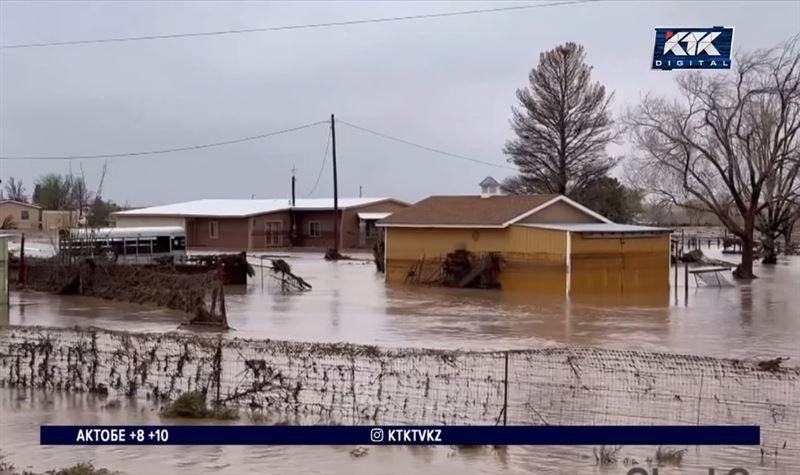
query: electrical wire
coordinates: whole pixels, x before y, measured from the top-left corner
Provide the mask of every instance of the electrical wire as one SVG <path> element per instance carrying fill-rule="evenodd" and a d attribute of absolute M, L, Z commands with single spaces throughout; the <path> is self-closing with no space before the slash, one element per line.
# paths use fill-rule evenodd
<path fill-rule="evenodd" d="M 328 136 L 324 153 L 323 158 L 319 172 L 315 182 L 310 192 L 305 197 L 310 197 L 314 192 L 316 190 L 321 178 L 324 169 L 329 148 L 331 141 L 331 129 L 329 129 Z"/>
<path fill-rule="evenodd" d="M 512 11 L 585 3 L 599 0 L 570 0 L 566 1 L 543 3 L 460 11 L 378 18 L 307 24 L 291 25 L 257 28 L 216 31 L 125 37 L 63 41 L 59 42 L 27 43 L 23 44 L 0 45 L 0 49 L 14 49 L 59 46 L 126 42 L 137 41 L 225 35 L 292 30 L 345 26 L 375 23 L 381 23 L 438 18 L 456 16 L 461 16 Z"/>
<path fill-rule="evenodd" d="M 83 155 L 55 156 L 0 156 L 1 160 L 62 160 L 85 159 L 98 159 L 130 157 L 162 154 L 216 147 L 235 144 L 262 139 L 269 137 L 291 132 L 297 131 L 319 125 L 329 123 L 329 121 L 325 120 L 272 132 L 230 140 L 189 146 L 174 148 L 157 150 L 143 151 L 109 154 Z"/>
<path fill-rule="evenodd" d="M 486 161 L 450 152 L 419 144 L 403 139 L 395 137 L 379 132 L 360 126 L 338 119 L 336 121 L 349 127 L 381 137 L 390 140 L 418 148 L 443 155 L 453 158 L 470 161 L 476 163 L 503 169 L 516 170 L 516 168 Z"/>

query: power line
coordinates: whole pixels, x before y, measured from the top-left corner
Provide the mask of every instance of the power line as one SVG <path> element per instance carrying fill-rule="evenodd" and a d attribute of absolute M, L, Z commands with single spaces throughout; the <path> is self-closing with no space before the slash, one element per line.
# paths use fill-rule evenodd
<path fill-rule="evenodd" d="M 331 22 L 243 29 L 187 33 L 182 33 L 142 36 L 79 40 L 56 42 L 18 44 L 7 45 L 0 45 L 0 49 L 12 49 L 104 43 L 109 43 L 194 37 L 212 36 L 306 29 L 378 23 L 394 22 L 480 14 L 502 12 L 585 3 L 598 0 L 568 0 L 566 1 L 545 3 L 532 5 L 520 5 L 504 7 L 426 14 L 424 14 Z"/>
<path fill-rule="evenodd" d="M 331 138 L 331 128 L 328 131 L 328 136 L 324 153 L 323 158 L 319 172 L 315 182 L 311 190 L 307 195 L 309 198 L 314 192 L 316 190 L 322 176 L 327 156 L 330 144 Z"/>
<path fill-rule="evenodd" d="M 167 149 L 109 154 L 85 155 L 53 156 L 0 156 L 1 160 L 62 160 L 85 159 L 99 159 L 128 157 L 154 155 L 216 147 L 246 142 L 256 140 L 291 132 L 297 131 L 322 124 L 327 124 L 327 121 L 319 121 L 312 123 L 267 133 L 236 139 L 210 143 Z"/>
<path fill-rule="evenodd" d="M 425 150 L 458 159 L 465 160 L 498 168 L 507 169 L 516 171 L 516 168 L 486 161 L 449 152 L 424 145 L 418 144 L 410 141 L 395 137 L 360 126 L 342 120 L 338 120 L 339 123 L 383 138 L 411 146 Z"/>

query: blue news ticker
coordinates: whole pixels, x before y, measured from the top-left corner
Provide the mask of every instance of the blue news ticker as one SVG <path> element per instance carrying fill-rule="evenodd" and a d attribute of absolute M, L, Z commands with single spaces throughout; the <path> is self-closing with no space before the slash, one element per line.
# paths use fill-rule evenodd
<path fill-rule="evenodd" d="M 40 445 L 760 445 L 760 428 L 756 426 L 250 426 L 242 425 L 220 426 L 189 426 L 175 425 L 153 426 L 71 426 L 45 425 L 40 427 Z"/>

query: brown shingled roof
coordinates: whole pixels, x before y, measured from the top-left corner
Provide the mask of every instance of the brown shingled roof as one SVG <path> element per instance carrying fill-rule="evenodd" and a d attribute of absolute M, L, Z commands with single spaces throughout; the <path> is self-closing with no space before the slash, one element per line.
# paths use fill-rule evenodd
<path fill-rule="evenodd" d="M 484 198 L 480 196 L 431 196 L 407 208 L 393 212 L 391 216 L 379 221 L 379 225 L 394 226 L 410 225 L 427 226 L 475 226 L 498 227 L 559 196 L 550 194 L 538 195 L 497 195 Z"/>

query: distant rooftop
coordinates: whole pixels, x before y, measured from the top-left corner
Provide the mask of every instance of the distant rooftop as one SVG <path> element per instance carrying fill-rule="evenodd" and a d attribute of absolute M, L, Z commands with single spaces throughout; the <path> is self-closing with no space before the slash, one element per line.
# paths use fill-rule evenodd
<path fill-rule="evenodd" d="M 292 207 L 290 199 L 205 199 L 151 207 L 123 211 L 112 213 L 116 216 L 176 216 L 199 217 L 203 216 L 224 217 L 245 217 L 292 209 L 299 210 L 326 210 L 333 209 L 333 198 L 305 199 L 296 199 L 296 206 Z M 392 198 L 340 198 L 337 203 L 340 209 L 354 208 L 387 201 L 402 202 Z"/>
<path fill-rule="evenodd" d="M 0 199 L 0 204 L 4 204 L 9 203 L 40 209 L 41 207 L 37 205 L 32 203 L 24 202 L 19 201 L 10 199 Z"/>
<path fill-rule="evenodd" d="M 386 227 L 403 226 L 431 227 L 446 226 L 506 227 L 510 222 L 528 212 L 541 206 L 559 199 L 558 195 L 540 194 L 542 195 L 497 195 L 483 198 L 479 196 L 431 196 L 417 203 L 410 207 L 393 213 L 378 224 Z"/>

